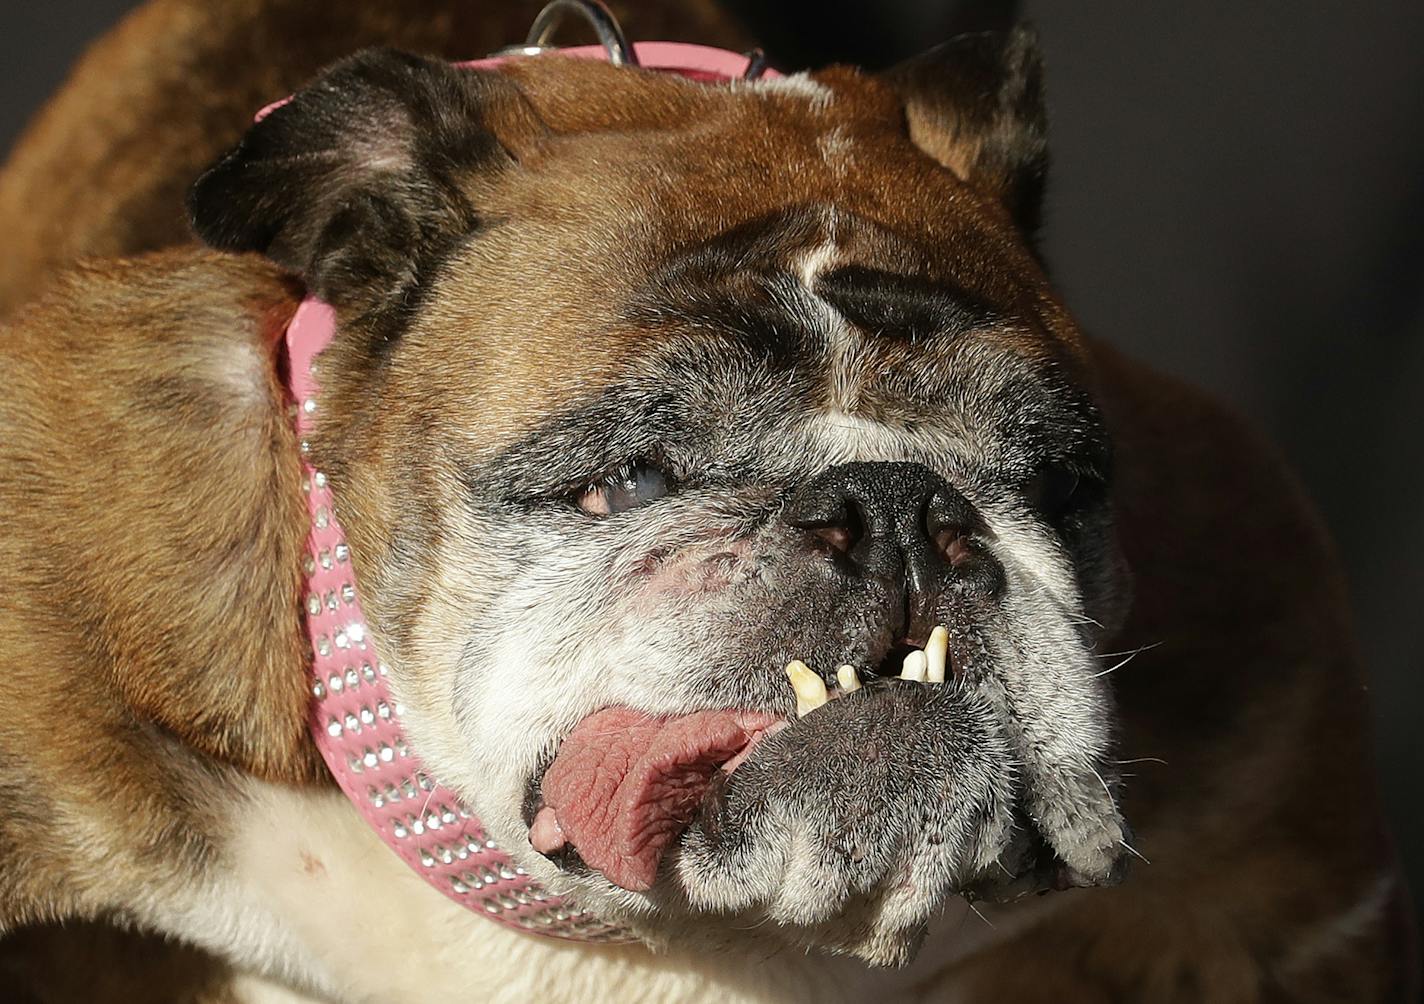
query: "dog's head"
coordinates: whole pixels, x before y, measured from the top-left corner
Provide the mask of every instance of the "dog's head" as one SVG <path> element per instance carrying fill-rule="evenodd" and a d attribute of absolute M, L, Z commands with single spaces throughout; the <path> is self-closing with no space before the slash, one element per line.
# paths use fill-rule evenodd
<path fill-rule="evenodd" d="M 1107 758 L 1113 715 L 1093 646 L 1120 613 L 1122 589 L 1107 500 L 1110 455 L 1081 341 L 1029 247 L 1046 161 L 1039 61 L 1031 36 L 1023 31 L 961 38 L 881 77 L 845 69 L 724 87 L 585 61 L 539 57 L 480 72 L 388 52 L 365 52 L 335 67 L 255 127 L 193 190 L 196 228 L 218 248 L 260 251 L 298 272 L 340 315 L 338 338 L 322 357 L 315 462 L 330 475 L 371 618 L 417 750 L 539 880 L 656 941 L 748 927 L 887 964 L 907 959 L 933 910 L 952 894 L 1022 880 L 1097 885 L 1117 878 L 1125 846 Z M 866 684 L 798 719 L 783 666 L 802 659 L 834 686 L 837 666 L 852 665 Z M 897 680 L 903 655 L 942 623 L 950 632 L 947 683 Z"/>

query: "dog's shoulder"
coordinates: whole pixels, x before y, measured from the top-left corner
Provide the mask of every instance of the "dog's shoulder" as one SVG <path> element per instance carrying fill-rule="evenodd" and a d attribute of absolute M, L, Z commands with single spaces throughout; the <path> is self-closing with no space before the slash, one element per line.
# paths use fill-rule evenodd
<path fill-rule="evenodd" d="M 297 604 L 302 522 L 296 447 L 278 371 L 276 344 L 299 289 L 277 269 L 252 259 L 185 251 L 79 266 L 0 330 L 0 365 L 7 391 L 0 399 L 0 650 L 6 653 L 12 688 L 0 734 L 0 787 L 21 791 L 39 785 L 64 803 L 30 821 L 39 831 L 24 835 L 18 815 L 0 824 L 15 840 L 8 850 L 35 856 L 47 845 L 59 854 L 79 827 L 95 826 L 94 838 L 140 847 L 191 824 L 154 758 L 171 756 L 173 742 L 261 775 L 295 780 L 317 776 L 305 732 L 305 690 Z M 47 787 L 45 777 L 66 777 L 63 788 Z M 53 844 L 34 838 L 54 829 Z"/>

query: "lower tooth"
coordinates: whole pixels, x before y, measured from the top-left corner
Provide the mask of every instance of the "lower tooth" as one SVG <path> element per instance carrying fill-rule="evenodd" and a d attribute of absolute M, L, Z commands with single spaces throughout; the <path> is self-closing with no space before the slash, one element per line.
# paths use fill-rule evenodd
<path fill-rule="evenodd" d="M 927 682 L 934 683 L 941 683 L 945 682 L 948 656 L 948 632 L 944 626 L 936 626 L 931 633 L 924 650 L 927 660 Z"/>
<path fill-rule="evenodd" d="M 924 651 L 917 650 L 908 654 L 904 660 L 901 678 L 916 682 L 926 682 L 927 672 L 927 659 Z"/>
<path fill-rule="evenodd" d="M 853 666 L 847 664 L 837 668 L 837 680 L 842 693 L 848 693 L 861 688 L 861 684 L 857 672 Z"/>
<path fill-rule="evenodd" d="M 792 660 L 786 667 L 785 671 L 797 696 L 797 711 L 798 717 L 804 716 L 827 702 L 828 694 L 824 681 L 801 660 Z"/>

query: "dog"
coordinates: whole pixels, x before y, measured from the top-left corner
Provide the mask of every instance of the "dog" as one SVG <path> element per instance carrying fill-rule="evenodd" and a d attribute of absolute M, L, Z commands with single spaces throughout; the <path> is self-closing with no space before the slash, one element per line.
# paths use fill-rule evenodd
<path fill-rule="evenodd" d="M 1287 471 L 1243 421 L 1079 332 L 1032 248 L 1047 166 L 1041 59 L 1029 29 L 962 36 L 882 75 L 843 68 L 721 86 L 585 60 L 540 55 L 472 69 L 384 48 L 343 57 L 254 125 L 193 184 L 185 204 L 206 249 L 180 247 L 77 265 L 13 315 L 0 339 L 10 391 L 0 404 L 0 644 L 15 677 L 0 737 L 0 926 L 33 951 L 36 923 L 75 919 L 157 934 L 183 945 L 132 985 L 153 986 L 182 969 L 175 999 L 384 1001 L 430 991 L 468 1000 L 1193 1000 L 1407 1000 L 1413 988 L 1408 906 L 1373 794 L 1362 688 L 1331 545 Z M 313 741 L 303 565 L 310 556 L 304 462 L 328 484 L 409 744 L 529 878 L 620 932 L 627 944 L 568 944 L 498 925 L 434 891 L 386 847 L 332 782 Z M 283 334 L 309 293 L 336 312 L 308 434 L 296 432 Z"/>

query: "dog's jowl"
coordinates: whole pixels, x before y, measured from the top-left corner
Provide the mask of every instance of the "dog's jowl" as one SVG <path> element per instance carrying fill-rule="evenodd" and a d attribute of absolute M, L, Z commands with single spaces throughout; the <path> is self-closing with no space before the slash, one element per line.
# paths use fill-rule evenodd
<path fill-rule="evenodd" d="M 212 953 L 207 986 L 238 1000 L 281 991 L 326 1000 L 728 1000 L 1391 1000 L 1408 993 L 1404 904 L 1372 793 L 1356 672 L 1330 548 L 1273 457 L 1232 417 L 1084 337 L 1050 286 L 1032 245 L 1048 166 L 1040 58 L 1030 30 L 964 36 L 882 75 L 849 69 L 726 82 L 548 54 L 470 66 L 374 48 L 336 62 L 260 120 L 192 186 L 187 207 L 199 247 L 86 264 L 62 277 L 0 335 L 0 639 L 11 695 L 0 721 L 0 930 L 67 917 L 129 925 Z M 331 782 L 309 730 L 304 470 L 327 484 L 407 754 L 457 797 L 528 886 L 622 933 L 619 944 L 570 944 L 494 922 L 426 884 Z M 296 433 L 284 330 L 305 295 L 332 306 L 336 331 L 317 359 L 310 435 Z"/>

